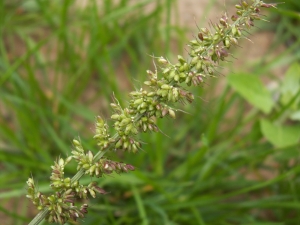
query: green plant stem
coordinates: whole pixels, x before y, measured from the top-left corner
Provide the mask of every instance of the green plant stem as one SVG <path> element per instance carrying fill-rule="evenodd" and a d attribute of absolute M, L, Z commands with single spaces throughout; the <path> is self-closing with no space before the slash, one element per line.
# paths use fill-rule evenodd
<path fill-rule="evenodd" d="M 37 225 L 42 222 L 47 215 L 48 215 L 49 211 L 49 210 L 50 209 L 46 208 L 44 209 L 37 214 L 34 218 L 28 225 Z"/>
<path fill-rule="evenodd" d="M 137 188 L 133 185 L 132 184 L 132 189 L 135 200 L 137 204 L 137 206 L 139 213 L 140 218 L 142 221 L 141 225 L 149 225 L 149 220 L 148 222 L 146 211 L 141 198 L 140 194 L 138 192 Z"/>
<path fill-rule="evenodd" d="M 291 98 L 289 102 L 281 108 L 279 112 L 273 117 L 275 118 L 272 118 L 272 121 L 274 121 L 278 119 L 290 106 L 291 108 L 291 105 L 295 103 L 295 102 L 298 98 L 300 95 L 300 88 L 296 94 L 295 94 L 293 98 Z"/>

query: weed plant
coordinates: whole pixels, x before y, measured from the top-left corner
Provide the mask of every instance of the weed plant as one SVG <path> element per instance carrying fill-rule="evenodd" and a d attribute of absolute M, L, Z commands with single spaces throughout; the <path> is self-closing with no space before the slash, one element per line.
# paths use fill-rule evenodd
<path fill-rule="evenodd" d="M 117 157 L 113 154 L 106 154 L 111 160 L 123 161 L 138 168 L 133 172 L 119 175 L 113 174 L 97 180 L 99 186 L 110 193 L 89 201 L 89 215 L 83 219 L 84 224 L 297 224 L 300 220 L 298 213 L 299 165 L 299 67 L 297 63 L 292 64 L 283 79 L 276 82 L 277 86 L 263 86 L 259 74 L 273 75 L 269 70 L 297 60 L 297 54 L 291 54 L 290 48 L 275 58 L 263 57 L 260 62 L 253 63 L 247 73 L 235 71 L 229 76 L 220 96 L 214 97 L 213 93 L 220 88 L 210 80 L 204 89 L 194 89 L 195 96 L 202 96 L 210 102 L 200 100 L 184 108 L 190 115 L 176 113 L 177 120 L 157 120 L 158 128 L 172 138 L 160 133 L 142 134 L 139 139 L 146 143 L 137 154 L 122 154 Z M 114 67 L 121 68 L 126 77 L 119 78 L 124 84 L 127 80 L 145 80 L 145 68 L 150 68 L 149 57 L 144 52 L 154 52 L 157 56 L 169 51 L 170 36 L 171 28 L 167 22 L 168 29 L 157 26 L 162 20 L 162 13 L 167 11 L 167 21 L 171 2 L 158 1 L 152 12 L 145 15 L 141 9 L 152 1 L 144 1 L 130 6 L 124 0 L 115 5 L 106 0 L 102 11 L 98 13 L 95 1 L 90 1 L 84 10 L 76 9 L 73 1 L 65 1 L 63 5 L 53 1 L 26 1 L 21 8 L 17 1 L 1 2 L 2 19 L 1 24 L 1 114 L 1 150 L 0 154 L 3 170 L 1 177 L 1 211 L 12 219 L 6 224 L 22 224 L 28 222 L 28 202 L 15 199 L 25 194 L 24 181 L 33 173 L 34 180 L 39 180 L 38 189 L 45 194 L 51 194 L 51 189 L 44 179 L 54 158 L 70 155 L 71 139 L 80 135 L 80 141 L 85 149 L 96 149 L 90 137 L 93 130 L 94 115 L 101 113 L 102 118 L 109 117 L 107 106 L 113 92 L 120 105 L 126 105 L 127 99 L 123 93 L 127 88 L 117 83 Z M 66 167 L 65 176 L 72 176 L 77 168 L 75 164 Z M 85 177 L 80 179 L 80 184 L 87 185 L 96 178 Z M 160 48 L 161 40 L 166 42 L 165 49 Z M 124 61 L 132 63 L 128 66 L 123 66 Z M 12 210 L 19 204 L 19 211 Z M 259 47 L 259 43 L 254 43 L 253 47 Z M 132 78 L 132 74 L 143 74 Z"/>

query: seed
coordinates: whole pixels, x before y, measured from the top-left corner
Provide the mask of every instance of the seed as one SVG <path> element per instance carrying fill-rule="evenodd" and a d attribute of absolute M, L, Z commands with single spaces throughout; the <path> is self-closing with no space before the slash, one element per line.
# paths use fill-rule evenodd
<path fill-rule="evenodd" d="M 161 57 L 158 59 L 158 62 L 165 65 L 169 63 L 168 62 L 165 58 Z"/>
<path fill-rule="evenodd" d="M 170 116 L 174 119 L 176 118 L 175 112 L 171 109 L 168 110 Z"/>

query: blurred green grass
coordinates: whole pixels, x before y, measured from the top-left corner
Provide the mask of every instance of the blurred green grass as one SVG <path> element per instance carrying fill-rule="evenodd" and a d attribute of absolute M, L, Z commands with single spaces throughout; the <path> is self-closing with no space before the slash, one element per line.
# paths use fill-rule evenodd
<path fill-rule="evenodd" d="M 294 27 L 295 19 L 288 20 L 284 10 L 274 11 L 278 19 L 277 23 L 258 24 L 262 28 L 275 33 L 275 37 L 267 53 L 259 60 L 253 60 L 243 66 L 245 71 L 236 68 L 234 62 L 229 64 L 231 76 L 211 81 L 202 88 L 193 90 L 195 94 L 208 101 L 197 99 L 194 104 L 182 107 L 190 114 L 180 114 L 176 120 L 159 120 L 158 125 L 167 136 L 160 133 L 140 135 L 145 144 L 141 153 L 116 155 L 111 152 L 110 157 L 135 165 L 138 170 L 129 174 L 108 176 L 98 181 L 110 194 L 91 200 L 89 214 L 82 224 L 214 224 L 218 225 L 237 224 L 261 225 L 300 224 L 299 204 L 299 139 L 291 142 L 277 142 L 276 135 L 281 132 L 288 134 L 286 127 L 295 127 L 291 134 L 297 135 L 299 122 L 291 117 L 300 110 L 299 93 L 289 83 L 297 83 L 299 71 L 297 64 L 293 64 L 287 76 L 275 76 L 273 71 L 283 67 L 288 68 L 292 63 L 299 60 L 299 38 L 293 40 L 292 36 L 300 37 L 299 31 Z M 171 10 L 176 11 L 176 2 L 170 0 L 158 1 L 89 1 L 80 9 L 73 0 L 62 1 L 36 0 L 19 1 L 0 1 L 0 49 L 1 53 L 0 64 L 0 149 L 1 172 L 0 179 L 1 201 L 0 212 L 6 224 L 26 224 L 36 212 L 24 198 L 26 180 L 31 175 L 38 181 L 41 191 L 49 192 L 50 167 L 57 156 L 69 154 L 73 137 L 80 137 L 87 149 L 95 149 L 92 137 L 94 117 L 99 114 L 108 118 L 110 113 L 109 105 L 113 94 L 125 105 L 128 91 L 139 87 L 146 76 L 145 70 L 153 67 L 150 55 L 174 57 L 171 43 L 176 43 L 176 51 L 184 51 L 187 38 L 184 27 L 174 26 L 171 22 Z M 265 109 L 259 98 L 269 98 L 271 107 Z M 259 85 L 261 78 L 277 82 L 273 89 L 270 82 Z M 253 93 L 254 83 L 266 91 Z M 75 175 L 75 167 L 69 167 L 66 174 Z M 274 56 L 274 51 L 284 44 L 284 50 Z M 249 84 L 246 72 L 256 79 Z M 218 85 L 221 79 L 227 79 L 226 85 Z M 91 178 L 86 178 L 81 181 L 88 183 Z M 254 47 L 259 48 L 259 43 Z"/>

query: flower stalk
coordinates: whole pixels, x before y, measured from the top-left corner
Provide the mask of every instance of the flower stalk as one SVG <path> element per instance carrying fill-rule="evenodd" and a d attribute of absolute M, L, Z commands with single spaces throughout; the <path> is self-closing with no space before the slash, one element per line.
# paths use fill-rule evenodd
<path fill-rule="evenodd" d="M 218 23 L 211 23 L 212 29 L 204 28 L 200 29 L 196 39 L 189 41 L 189 60 L 179 55 L 177 63 L 173 64 L 167 59 L 163 57 L 156 58 L 155 71 L 146 70 L 149 78 L 145 83 L 146 88 L 141 88 L 130 93 L 130 100 L 128 106 L 123 108 L 115 97 L 111 106 L 114 112 L 110 119 L 114 121 L 113 125 L 115 132 L 114 136 L 109 133 L 108 125 L 102 118 L 98 116 L 95 123 L 95 133 L 94 137 L 99 149 L 96 153 L 85 150 L 79 139 L 73 139 L 73 149 L 70 156 L 65 159 L 59 157 L 51 167 L 50 186 L 53 190 L 54 194 L 47 196 L 37 190 L 34 180 L 30 177 L 27 182 L 27 196 L 40 212 L 29 224 L 34 225 L 39 224 L 44 218 L 48 221 L 63 224 L 69 221 L 75 221 L 79 218 L 83 218 L 88 211 L 88 204 L 79 206 L 75 204 L 76 199 L 86 199 L 90 197 L 96 198 L 96 194 L 107 194 L 94 180 L 86 186 L 79 183 L 80 178 L 85 175 L 98 178 L 113 173 L 126 173 L 135 169 L 133 165 L 113 161 L 104 157 L 105 153 L 112 150 L 120 150 L 135 153 L 142 149 L 142 144 L 137 135 L 142 132 L 160 132 L 156 122 L 157 118 L 169 117 L 175 119 L 177 110 L 173 105 L 178 102 L 183 103 L 193 103 L 194 95 L 186 89 L 190 86 L 201 86 L 208 77 L 217 77 L 219 61 L 225 61 L 229 55 L 228 50 L 233 46 L 238 46 L 239 40 L 244 37 L 244 32 L 254 26 L 254 21 L 263 19 L 259 8 L 266 8 L 275 7 L 275 4 L 267 4 L 259 0 L 254 0 L 250 2 L 242 1 L 235 6 L 237 10 L 235 15 L 230 18 L 225 14 L 220 18 Z M 73 159 L 77 164 L 77 174 L 72 178 L 64 176 L 64 168 Z"/>

